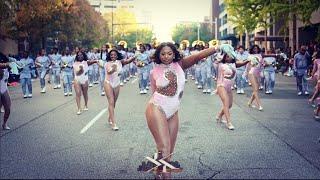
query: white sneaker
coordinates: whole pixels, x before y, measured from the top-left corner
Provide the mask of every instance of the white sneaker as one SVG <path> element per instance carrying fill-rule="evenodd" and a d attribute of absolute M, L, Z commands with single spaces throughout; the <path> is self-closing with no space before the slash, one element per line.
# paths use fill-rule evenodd
<path fill-rule="evenodd" d="M 77 115 L 80 115 L 81 114 L 81 110 L 78 110 Z"/>
<path fill-rule="evenodd" d="M 207 90 L 205 89 L 204 88 L 202 92 L 204 93 L 207 93 Z"/>
<path fill-rule="evenodd" d="M 229 130 L 234 130 L 235 127 L 230 123 L 226 123 L 228 124 L 226 125 Z"/>
<path fill-rule="evenodd" d="M 259 90 L 262 90 L 263 88 L 263 86 L 261 86 L 260 85 Z"/>
<path fill-rule="evenodd" d="M 73 95 L 72 92 L 69 92 L 68 95 L 71 96 Z"/>
<path fill-rule="evenodd" d="M 242 94 L 244 94 L 244 89 L 241 89 L 240 92 Z"/>
<path fill-rule="evenodd" d="M 128 81 L 125 79 L 124 82 L 125 83 Z"/>
<path fill-rule="evenodd" d="M 269 94 L 269 93 L 268 89 L 265 93 L 265 94 Z"/>
<path fill-rule="evenodd" d="M 112 127 L 112 130 L 116 131 L 120 130 L 119 129 L 116 125 Z"/>
<path fill-rule="evenodd" d="M 93 87 L 93 84 L 91 83 L 90 82 L 89 87 Z"/>
<path fill-rule="evenodd" d="M 102 91 L 101 96 L 105 96 L 105 92 L 103 92 Z"/>
<path fill-rule="evenodd" d="M 198 85 L 198 81 L 195 81 L 195 84 Z"/>
<path fill-rule="evenodd" d="M 27 98 L 27 95 L 24 95 L 23 98 Z"/>
<path fill-rule="evenodd" d="M 203 86 L 199 85 L 197 87 L 198 89 L 202 89 L 200 88 Z"/>
<path fill-rule="evenodd" d="M 304 94 L 306 95 L 309 95 L 309 92 L 307 91 L 306 90 Z"/>
<path fill-rule="evenodd" d="M 57 84 L 57 88 L 60 89 L 61 87 L 60 83 L 58 86 Z"/>
<path fill-rule="evenodd" d="M 211 89 L 207 89 L 207 93 L 211 93 Z"/>
<path fill-rule="evenodd" d="M 143 94 L 147 94 L 147 90 L 145 88 L 143 91 Z"/>
<path fill-rule="evenodd" d="M 147 86 L 146 89 L 149 90 L 149 86 Z"/>
<path fill-rule="evenodd" d="M 121 81 L 120 86 L 123 86 L 125 84 L 122 82 Z"/>
<path fill-rule="evenodd" d="M 236 93 L 239 94 L 241 93 L 240 89 L 237 89 Z"/>
<path fill-rule="evenodd" d="M 53 88 L 53 89 L 57 89 L 57 88 L 56 84 Z"/>
<path fill-rule="evenodd" d="M 43 89 L 42 87 L 41 93 L 45 93 L 46 91 L 45 86 Z"/>
<path fill-rule="evenodd" d="M 300 93 L 299 91 L 297 95 L 299 96 L 303 95 L 302 94 L 301 90 Z"/>
<path fill-rule="evenodd" d="M 64 96 L 68 96 L 68 93 L 64 93 Z"/>
<path fill-rule="evenodd" d="M 88 111 L 88 108 L 86 107 L 85 106 L 83 110 L 85 111 Z"/>
<path fill-rule="evenodd" d="M 273 93 L 272 90 L 269 90 L 269 94 L 272 94 Z"/>
<path fill-rule="evenodd" d="M 10 130 L 11 128 L 9 126 L 5 125 L 6 126 L 2 126 L 3 130 Z"/>
<path fill-rule="evenodd" d="M 261 111 L 263 110 L 263 107 L 261 106 L 260 105 L 258 110 Z"/>
<path fill-rule="evenodd" d="M 32 94 L 28 94 L 28 98 L 32 98 Z"/>
<path fill-rule="evenodd" d="M 143 94 L 145 92 L 142 90 L 140 90 L 140 94 Z"/>

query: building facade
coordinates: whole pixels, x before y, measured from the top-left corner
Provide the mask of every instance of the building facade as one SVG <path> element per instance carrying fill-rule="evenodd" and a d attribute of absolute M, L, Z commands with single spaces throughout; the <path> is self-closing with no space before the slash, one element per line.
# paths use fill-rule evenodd
<path fill-rule="evenodd" d="M 106 13 L 111 12 L 117 9 L 122 8 L 127 10 L 133 12 L 135 7 L 134 6 L 134 0 L 88 0 L 88 1 L 93 8 L 102 15 Z"/>

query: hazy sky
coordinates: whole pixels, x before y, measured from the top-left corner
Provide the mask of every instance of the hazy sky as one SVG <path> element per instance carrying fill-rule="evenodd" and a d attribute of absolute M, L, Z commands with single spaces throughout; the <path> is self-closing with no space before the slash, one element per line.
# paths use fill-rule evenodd
<path fill-rule="evenodd" d="M 136 14 L 138 21 L 145 21 L 142 16 L 141 12 L 150 16 L 151 23 L 153 24 L 154 28 L 157 38 L 161 41 L 168 41 L 172 39 L 170 34 L 173 26 L 180 21 L 203 21 L 204 16 L 210 16 L 210 4 L 211 0 L 135 0 L 134 3 L 135 8 L 139 14 Z"/>

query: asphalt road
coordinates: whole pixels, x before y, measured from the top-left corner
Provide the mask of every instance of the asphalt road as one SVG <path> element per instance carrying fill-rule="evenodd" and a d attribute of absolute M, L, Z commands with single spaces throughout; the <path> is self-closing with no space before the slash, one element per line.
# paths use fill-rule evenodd
<path fill-rule="evenodd" d="M 32 99 L 23 99 L 20 87 L 9 87 L 12 101 L 12 111 L 8 124 L 12 130 L 8 131 L 0 130 L 0 143 L 1 147 L 0 164 L 1 179 L 14 178 L 78 178 L 82 179 L 109 178 L 140 178 L 154 179 L 154 174 L 139 172 L 136 170 L 146 156 L 151 156 L 155 151 L 155 145 L 146 123 L 144 112 L 150 94 L 142 95 L 138 93 L 138 80 L 132 79 L 121 89 L 116 109 L 116 117 L 120 131 L 114 132 L 107 124 L 107 98 L 99 95 L 99 90 L 97 84 L 89 90 L 89 111 L 76 115 L 77 110 L 74 96 L 64 97 L 61 89 L 54 90 L 48 85 L 46 94 L 40 94 L 39 79 L 33 82 L 34 93 Z M 251 90 L 248 86 L 244 95 L 235 95 L 235 102 L 230 114 L 236 130 L 232 131 L 226 129 L 224 125 L 218 124 L 213 120 L 221 105 L 218 95 L 205 95 L 197 89 L 192 81 L 187 82 L 179 113 L 180 119 L 180 127 L 174 157 L 184 169 L 181 173 L 172 174 L 172 178 L 195 178 L 200 179 L 223 178 L 300 178 L 320 178 L 320 144 L 317 140 L 320 136 L 320 122 L 313 120 L 313 108 L 307 104 L 307 96 L 297 96 L 294 78 L 277 75 L 276 89 L 272 95 L 261 94 L 264 111 L 260 112 L 256 109 L 251 109 L 246 106 Z M 83 129 L 96 119 L 86 131 Z"/>

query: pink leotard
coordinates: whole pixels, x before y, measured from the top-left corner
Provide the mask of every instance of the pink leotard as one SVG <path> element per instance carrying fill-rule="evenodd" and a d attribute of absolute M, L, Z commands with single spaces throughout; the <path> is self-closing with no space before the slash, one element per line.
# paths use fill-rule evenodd
<path fill-rule="evenodd" d="M 75 78 L 73 78 L 81 84 L 85 84 L 88 80 L 88 66 L 87 61 L 83 61 L 81 62 L 76 61 L 73 65 L 74 72 Z M 83 67 L 84 72 L 80 75 L 79 76 L 77 75 L 76 74 L 77 71 L 79 71 L 79 68 L 81 64 Z"/>
<path fill-rule="evenodd" d="M 320 59 L 315 59 L 314 61 L 314 65 L 317 69 L 317 70 L 314 74 L 314 80 L 317 80 L 315 81 L 319 80 L 320 76 Z"/>
<path fill-rule="evenodd" d="M 163 64 L 155 65 L 154 69 L 152 70 L 150 74 L 151 80 L 151 85 L 153 94 L 149 102 L 153 104 L 159 108 L 165 115 L 167 119 L 169 119 L 177 112 L 179 108 L 180 102 L 182 96 L 185 83 L 185 77 L 184 72 L 178 62 L 174 62 L 168 65 Z M 175 93 L 169 95 L 164 92 L 160 92 L 158 89 L 160 88 L 171 88 L 176 89 Z M 174 75 L 175 73 L 176 81 L 169 81 L 166 76 L 167 72 L 168 72 L 171 71 Z"/>
<path fill-rule="evenodd" d="M 236 71 L 235 65 L 233 64 L 226 64 L 220 63 L 218 66 L 218 74 L 217 83 L 217 87 L 221 86 L 225 88 L 227 92 L 232 92 L 232 88 L 231 90 L 233 84 L 233 80 L 226 77 L 230 77 L 233 76 Z"/>
<path fill-rule="evenodd" d="M 105 65 L 104 67 L 105 69 L 106 74 L 105 78 L 105 82 L 106 82 L 111 85 L 112 88 L 114 88 L 120 85 L 120 74 L 122 70 L 122 63 L 118 60 L 117 60 L 113 62 L 112 61 L 108 61 Z M 110 71 L 113 64 L 116 64 L 117 68 L 117 69 L 114 73 L 110 74 L 106 73 L 109 71 Z"/>

